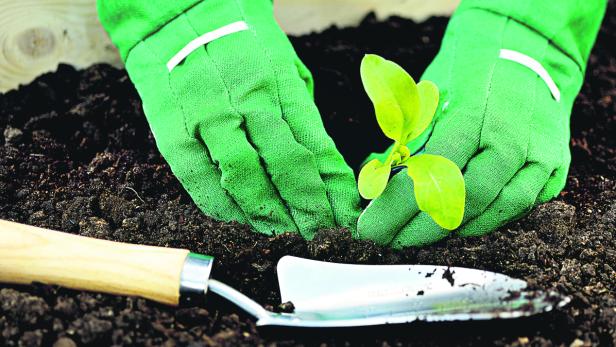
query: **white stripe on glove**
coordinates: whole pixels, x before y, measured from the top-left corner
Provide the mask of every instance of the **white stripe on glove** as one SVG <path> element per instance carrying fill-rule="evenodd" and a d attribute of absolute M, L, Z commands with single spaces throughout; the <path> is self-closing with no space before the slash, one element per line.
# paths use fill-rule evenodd
<path fill-rule="evenodd" d="M 518 63 L 527 67 L 536 73 L 546 84 L 555 100 L 560 103 L 561 94 L 559 89 L 551 77 L 546 69 L 536 60 L 531 57 L 516 51 L 511 50 L 507 49 L 501 49 L 499 57 L 503 59 L 512 61 Z"/>
<path fill-rule="evenodd" d="M 170 59 L 166 65 L 169 72 L 170 72 L 196 49 L 206 44 L 215 40 L 234 33 L 246 30 L 248 30 L 248 26 L 246 22 L 242 21 L 238 21 L 224 26 L 215 30 L 211 31 L 200 36 L 190 42 Z"/>

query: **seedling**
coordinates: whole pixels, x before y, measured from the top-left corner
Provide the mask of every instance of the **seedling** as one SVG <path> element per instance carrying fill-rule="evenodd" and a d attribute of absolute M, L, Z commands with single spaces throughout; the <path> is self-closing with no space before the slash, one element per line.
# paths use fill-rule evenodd
<path fill-rule="evenodd" d="M 407 168 L 407 172 L 413 181 L 416 202 L 420 210 L 427 212 L 435 222 L 445 229 L 452 230 L 460 226 L 464 214 L 465 188 L 463 176 L 456 164 L 444 157 L 430 154 L 411 155 L 410 151 L 406 144 L 421 135 L 431 123 L 436 111 L 439 100 L 439 88 L 431 81 L 422 81 L 416 84 L 412 77 L 399 65 L 376 55 L 366 55 L 361 64 L 361 77 L 366 91 L 374 105 L 377 121 L 385 136 L 395 141 L 385 161 L 373 159 L 364 166 L 359 175 L 358 186 L 360 194 L 366 199 L 374 199 L 380 196 L 386 188 L 392 168 L 403 166 Z"/>

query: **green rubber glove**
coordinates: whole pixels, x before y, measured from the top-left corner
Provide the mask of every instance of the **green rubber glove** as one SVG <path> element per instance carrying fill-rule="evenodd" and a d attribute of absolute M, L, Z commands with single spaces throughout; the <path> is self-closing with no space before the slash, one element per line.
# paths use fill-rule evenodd
<path fill-rule="evenodd" d="M 98 8 L 101 21 L 120 51 L 130 77 L 142 98 L 144 110 L 161 153 L 192 198 L 205 214 L 222 220 L 248 223 L 256 230 L 263 233 L 297 232 L 310 239 L 317 229 L 341 226 L 354 230 L 359 210 L 359 200 L 354 175 L 325 131 L 312 96 L 312 79 L 310 73 L 299 59 L 287 38 L 274 20 L 271 0 L 183 0 L 179 1 L 149 0 L 98 0 Z M 174 61 L 180 51 L 186 53 Z M 231 27 L 235 30 L 220 34 Z"/>
<path fill-rule="evenodd" d="M 430 133 L 426 137 L 425 152 L 444 156 L 455 162 L 464 173 L 467 195 L 463 223 L 456 233 L 462 236 L 483 235 L 527 213 L 535 206 L 556 197 L 565 185 L 570 161 L 569 141 L 570 137 L 569 120 L 573 103 L 582 85 L 586 63 L 606 8 L 606 0 L 579 1 L 575 0 L 552 1 L 546 0 L 463 0 L 448 26 L 440 52 L 421 78 L 437 83 L 441 93 L 439 108 Z M 394 176 L 383 194 L 367 207 L 357 222 L 359 237 L 395 247 L 427 245 L 441 239 L 451 233 L 440 227 L 425 213 L 419 211 L 414 199 L 413 184 L 408 175 L 400 173 Z M 413 143 L 410 148 L 421 147 Z"/>

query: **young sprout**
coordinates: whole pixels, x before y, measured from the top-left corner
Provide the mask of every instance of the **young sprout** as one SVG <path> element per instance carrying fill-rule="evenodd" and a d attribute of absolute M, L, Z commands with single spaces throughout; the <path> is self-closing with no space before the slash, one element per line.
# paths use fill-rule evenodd
<path fill-rule="evenodd" d="M 373 103 L 378 123 L 384 134 L 395 142 L 385 161 L 373 159 L 364 166 L 359 174 L 358 185 L 360 194 L 366 199 L 374 199 L 380 196 L 386 187 L 392 167 L 405 166 L 414 184 L 415 199 L 420 210 L 427 212 L 436 223 L 445 229 L 452 230 L 460 226 L 464 214 L 465 194 L 465 186 L 463 176 L 456 164 L 444 157 L 430 154 L 411 155 L 406 144 L 423 133 L 431 123 L 439 103 L 439 92 L 436 85 L 429 81 L 422 81 L 417 84 L 405 70 L 395 63 L 376 55 L 366 55 L 361 64 L 361 76 L 365 90 Z"/>

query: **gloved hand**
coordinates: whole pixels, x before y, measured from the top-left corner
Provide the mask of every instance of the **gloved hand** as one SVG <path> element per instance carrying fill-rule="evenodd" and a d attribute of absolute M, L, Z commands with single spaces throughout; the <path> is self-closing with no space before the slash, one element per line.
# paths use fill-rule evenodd
<path fill-rule="evenodd" d="M 449 23 L 440 52 L 422 78 L 436 83 L 441 92 L 440 103 L 431 132 L 426 134 L 425 152 L 444 156 L 455 162 L 463 171 L 467 193 L 463 223 L 456 233 L 462 236 L 482 235 L 525 214 L 534 206 L 556 197 L 565 185 L 570 161 L 569 141 L 570 137 L 569 118 L 573 103 L 582 85 L 586 63 L 606 7 L 605 0 L 580 1 L 494 0 L 464 0 Z M 383 194 L 365 209 L 358 222 L 358 237 L 397 247 L 425 245 L 439 240 L 451 233 L 440 227 L 425 213 L 419 211 L 414 198 L 412 180 L 404 172 L 393 177 Z M 422 147 L 415 141 L 409 148 Z"/>
<path fill-rule="evenodd" d="M 250 224 L 255 230 L 265 233 L 294 231 L 309 239 L 317 229 L 341 226 L 355 230 L 359 199 L 352 170 L 348 167 L 324 129 L 321 118 L 312 98 L 312 81 L 310 73 L 298 58 L 287 38 L 275 22 L 271 0 L 188 0 L 174 1 L 152 0 L 98 0 L 98 9 L 102 23 L 119 49 L 127 70 L 142 99 L 144 110 L 159 148 L 174 173 L 205 214 L 226 221 L 233 220 Z"/>

